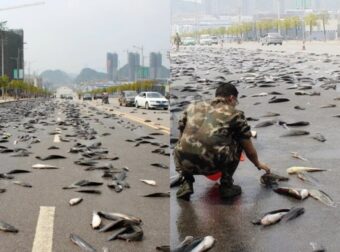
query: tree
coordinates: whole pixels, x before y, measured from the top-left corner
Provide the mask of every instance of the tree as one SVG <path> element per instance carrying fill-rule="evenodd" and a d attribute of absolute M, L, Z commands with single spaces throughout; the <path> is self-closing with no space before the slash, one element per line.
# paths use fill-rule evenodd
<path fill-rule="evenodd" d="M 312 13 L 309 14 L 304 18 L 305 22 L 309 27 L 310 33 L 310 42 L 312 38 L 312 33 L 313 27 L 317 25 L 318 16 L 316 14 Z"/>
<path fill-rule="evenodd" d="M 321 20 L 323 27 L 324 39 L 326 42 L 326 27 L 325 27 L 328 22 L 330 17 L 328 12 L 326 11 L 321 12 L 319 15 L 319 19 Z"/>
<path fill-rule="evenodd" d="M 295 36 L 297 40 L 298 37 L 298 30 L 300 26 L 301 22 L 299 17 L 295 16 L 291 17 L 289 19 L 291 23 L 292 26 L 291 27 L 295 29 Z"/>

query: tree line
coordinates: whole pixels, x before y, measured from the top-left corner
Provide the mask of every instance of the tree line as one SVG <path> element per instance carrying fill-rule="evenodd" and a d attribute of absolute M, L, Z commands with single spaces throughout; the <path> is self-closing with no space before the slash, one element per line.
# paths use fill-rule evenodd
<path fill-rule="evenodd" d="M 98 94 L 106 92 L 111 94 L 112 93 L 120 92 L 122 91 L 129 90 L 133 90 L 137 91 L 137 93 L 141 91 L 145 91 L 152 90 L 153 87 L 155 83 L 155 81 L 151 80 L 142 80 L 144 81 L 139 81 L 131 83 L 124 84 L 116 86 L 112 86 L 104 88 L 98 88 L 91 91 L 90 93 L 94 95 L 94 94 Z M 84 92 L 81 94 L 87 93 L 89 92 Z"/>
<path fill-rule="evenodd" d="M 50 93 L 45 89 L 38 87 L 37 87 L 30 83 L 26 82 L 22 80 L 14 80 L 16 79 L 11 80 L 7 77 L 9 76 L 3 75 L 5 76 L 0 77 L 0 85 L 1 95 L 2 97 L 7 96 L 18 98 L 28 98 L 40 96 L 45 96 L 43 97 L 50 95 Z"/>
<path fill-rule="evenodd" d="M 303 18 L 303 20 L 300 17 L 296 16 L 287 17 L 283 19 L 279 20 L 275 19 L 266 19 L 249 22 L 244 22 L 232 24 L 231 26 L 225 27 L 203 29 L 196 32 L 184 33 L 180 35 L 187 37 L 194 37 L 198 35 L 207 34 L 214 36 L 226 36 L 237 37 L 244 40 L 249 37 L 249 33 L 255 34 L 256 39 L 274 30 L 277 31 L 281 30 L 281 35 L 287 38 L 289 30 L 294 30 L 296 40 L 297 40 L 299 31 L 303 29 L 303 21 L 305 25 L 309 30 L 309 34 L 311 35 L 315 26 L 320 22 L 323 28 L 324 40 L 326 40 L 326 25 L 328 24 L 330 17 L 328 12 L 325 11 L 318 14 L 314 13 L 310 13 Z"/>

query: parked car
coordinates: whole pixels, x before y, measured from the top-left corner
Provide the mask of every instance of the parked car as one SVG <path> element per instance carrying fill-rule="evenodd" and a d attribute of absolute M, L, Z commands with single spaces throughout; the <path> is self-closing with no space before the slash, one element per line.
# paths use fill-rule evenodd
<path fill-rule="evenodd" d="M 211 36 L 211 42 L 212 40 L 211 44 L 218 45 L 219 40 L 217 36 Z"/>
<path fill-rule="evenodd" d="M 121 106 L 131 106 L 135 105 L 135 97 L 137 96 L 137 92 L 132 90 L 125 90 L 127 91 L 122 91 L 118 99 L 120 107 Z"/>
<path fill-rule="evenodd" d="M 201 35 L 200 38 L 200 45 L 210 45 L 208 46 L 212 45 L 213 41 L 210 36 L 211 35 L 205 34 L 203 35 Z"/>
<path fill-rule="evenodd" d="M 93 98 L 94 100 L 98 99 L 102 99 L 102 93 L 97 93 L 96 95 L 95 93 Z"/>
<path fill-rule="evenodd" d="M 87 93 L 83 95 L 83 100 L 92 100 L 92 95 L 88 93 Z"/>
<path fill-rule="evenodd" d="M 268 45 L 272 44 L 277 45 L 277 44 L 282 45 L 283 41 L 283 37 L 278 33 L 268 33 L 268 34 L 261 38 L 260 41 L 262 45 Z"/>
<path fill-rule="evenodd" d="M 164 96 L 157 92 L 141 92 L 140 94 L 135 97 L 135 104 L 136 108 L 140 107 L 141 106 L 147 108 L 145 109 L 158 108 L 162 108 L 166 110 L 167 110 L 169 106 L 169 102 L 168 101 Z"/>
<path fill-rule="evenodd" d="M 196 42 L 194 38 L 190 37 L 184 37 L 182 40 L 182 45 L 187 46 L 192 46 L 196 44 Z"/>

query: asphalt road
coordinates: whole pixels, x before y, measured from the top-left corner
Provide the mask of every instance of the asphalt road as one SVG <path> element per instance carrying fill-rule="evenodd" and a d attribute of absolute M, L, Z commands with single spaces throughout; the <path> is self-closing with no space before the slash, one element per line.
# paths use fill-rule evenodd
<path fill-rule="evenodd" d="M 248 121 L 251 126 L 266 120 L 279 119 L 287 122 L 302 121 L 310 122 L 309 126 L 297 128 L 309 131 L 310 135 L 294 137 L 279 137 L 288 130 L 278 125 L 255 129 L 259 136 L 253 140 L 261 160 L 269 165 L 274 172 L 288 177 L 286 169 L 292 166 L 304 166 L 324 168 L 331 171 L 313 174 L 319 181 L 318 185 L 309 184 L 300 180 L 294 175 L 289 175 L 290 180 L 279 185 L 301 188 L 318 188 L 329 194 L 338 205 L 340 201 L 340 190 L 338 183 L 340 172 L 338 168 L 340 153 L 339 149 L 340 135 L 338 129 L 340 121 L 335 115 L 339 114 L 339 100 L 335 100 L 340 94 L 333 89 L 325 90 L 329 87 L 336 88 L 339 78 L 340 57 L 335 55 L 279 52 L 250 49 L 198 47 L 194 48 L 182 48 L 180 52 L 171 54 L 172 75 L 171 122 L 171 138 L 178 138 L 177 123 L 181 113 L 191 100 L 211 99 L 219 83 L 231 81 L 239 88 L 239 109 L 243 110 L 246 116 L 260 119 L 256 122 Z M 338 238 L 340 215 L 338 208 L 329 207 L 310 197 L 302 201 L 280 195 L 260 185 L 259 178 L 264 173 L 258 170 L 247 160 L 241 163 L 234 176 L 235 183 L 240 185 L 243 191 L 242 195 L 229 203 L 220 199 L 217 184 L 202 176 L 196 176 L 194 187 L 195 192 L 189 203 L 175 198 L 176 188 L 171 190 L 171 246 L 175 246 L 188 235 L 197 236 L 213 235 L 216 239 L 216 244 L 212 251 L 312 251 L 311 241 L 321 244 L 329 251 L 338 251 L 340 246 Z M 305 207 L 305 214 L 288 223 L 281 223 L 265 228 L 251 224 L 252 220 L 256 219 L 264 213 L 281 208 Z M 291 100 L 283 103 L 267 103 L 274 95 L 269 94 L 262 97 L 252 97 L 252 95 L 265 92 L 269 93 L 273 91 L 283 93 L 275 98 L 285 97 Z M 311 137 L 319 132 L 326 138 L 326 142 L 319 142 Z M 308 161 L 292 158 L 290 151 L 296 151 Z M 298 91 L 307 93 L 320 92 L 320 96 L 294 95 Z M 287 89 L 295 85 L 301 89 L 305 85 L 312 86 L 309 90 Z M 278 117 L 261 117 L 268 112 L 280 113 Z M 171 156 L 170 176 L 175 175 L 173 160 Z M 335 104 L 333 108 L 319 108 L 328 104 Z M 284 80 L 285 76 L 291 77 L 291 84 Z M 306 110 L 293 109 L 298 105 Z M 266 88 L 266 84 L 273 85 Z"/>
<path fill-rule="evenodd" d="M 11 180 L 0 180 L 0 187 L 6 189 L 5 193 L 0 194 L 0 220 L 7 222 L 20 230 L 17 234 L 1 232 L 0 239 L 1 246 L 0 251 L 8 252 L 17 251 L 32 251 L 34 241 L 37 237 L 37 225 L 39 217 L 39 209 L 43 206 L 54 207 L 53 226 L 43 226 L 43 233 L 48 233 L 52 231 L 53 251 L 57 252 L 72 251 L 82 251 L 68 239 L 71 233 L 77 234 L 100 252 L 103 247 L 107 247 L 112 251 L 154 251 L 156 246 L 169 244 L 169 198 L 146 198 L 141 196 L 155 192 L 168 192 L 169 170 L 151 166 L 152 162 L 168 165 L 170 157 L 150 152 L 159 147 L 146 143 L 134 148 L 135 142 L 126 142 L 127 138 L 133 140 L 137 138 L 161 131 L 132 121 L 116 114 L 115 108 L 110 108 L 109 113 L 88 103 L 79 104 L 75 101 L 58 101 L 36 102 L 32 107 L 32 111 L 43 111 L 50 106 L 54 108 L 48 112 L 45 121 L 50 124 L 46 126 L 40 123 L 44 120 L 38 115 L 34 116 L 40 120 L 34 126 L 37 130 L 32 134 L 40 138 L 40 143 L 32 144 L 30 151 L 34 153 L 27 157 L 10 157 L 10 154 L 1 154 L 1 163 L 0 174 L 13 169 L 25 169 L 32 172 L 25 174 L 15 174 L 15 179 L 29 183 L 34 187 L 30 188 L 23 187 L 13 184 Z M 117 193 L 105 185 L 111 180 L 102 178 L 103 171 L 85 171 L 84 167 L 73 163 L 81 155 L 69 153 L 70 148 L 77 142 L 89 144 L 98 141 L 109 151 L 108 157 L 119 157 L 118 161 L 100 160 L 101 164 L 112 163 L 114 167 L 119 168 L 127 166 L 129 170 L 126 181 L 130 184 L 130 188 Z M 99 233 L 90 226 L 93 210 L 98 211 L 116 212 L 128 214 L 140 217 L 143 221 L 142 228 L 144 232 L 144 240 L 137 242 L 127 242 L 122 240 L 106 241 L 110 233 Z M 0 125 L 5 127 L 0 130 L 1 134 L 10 132 L 9 142 L 0 144 L 9 148 L 28 146 L 26 142 L 13 145 L 18 136 L 27 134 L 27 130 L 23 129 L 24 123 L 33 118 L 32 115 L 25 116 L 21 115 L 15 120 L 4 121 L 5 117 L 14 112 L 13 107 L 27 107 L 30 102 L 2 103 L 0 109 L 1 118 Z M 67 104 L 73 104 L 80 109 L 80 116 L 86 122 L 97 132 L 96 139 L 90 141 L 77 137 L 64 137 L 68 134 L 74 134 L 74 126 L 59 126 L 55 123 L 65 120 Z M 103 182 L 103 185 L 95 188 L 101 191 L 100 195 L 78 193 L 74 190 L 65 190 L 61 188 L 81 179 Z M 61 128 L 61 135 L 71 142 L 54 143 L 54 135 L 48 135 L 58 127 Z M 34 156 L 45 156 L 49 154 L 58 154 L 66 156 L 66 159 L 43 161 L 38 160 Z M 32 164 L 43 163 L 54 165 L 61 168 L 54 170 L 40 170 L 32 169 Z M 169 140 L 168 134 L 164 133 L 149 141 L 161 144 L 168 144 Z M 68 201 L 76 197 L 83 197 L 83 202 L 75 206 L 69 206 Z M 142 183 L 139 179 L 148 179 L 157 181 L 157 186 L 152 186 Z M 52 145 L 59 146 L 59 150 L 47 150 Z M 111 135 L 102 136 L 103 132 Z"/>

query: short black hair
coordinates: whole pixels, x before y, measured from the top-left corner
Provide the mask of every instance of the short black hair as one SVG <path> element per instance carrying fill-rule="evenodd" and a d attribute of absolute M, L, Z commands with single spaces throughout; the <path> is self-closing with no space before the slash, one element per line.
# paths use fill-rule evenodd
<path fill-rule="evenodd" d="M 227 97 L 231 95 L 235 96 L 236 97 L 238 96 L 238 92 L 235 86 L 229 83 L 223 83 L 216 89 L 215 96 L 218 97 Z"/>

